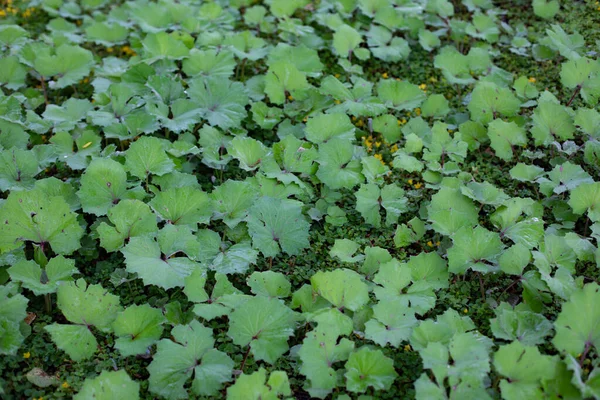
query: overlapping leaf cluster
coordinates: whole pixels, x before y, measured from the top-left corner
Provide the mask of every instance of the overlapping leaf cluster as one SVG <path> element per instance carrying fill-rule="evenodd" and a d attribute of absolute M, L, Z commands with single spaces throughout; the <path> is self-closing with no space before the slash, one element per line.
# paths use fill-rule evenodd
<path fill-rule="evenodd" d="M 89 377 L 77 390 L 76 398 L 128 399 L 158 397 L 176 399 L 200 396 L 246 399 L 287 398 L 304 390 L 314 398 L 344 398 L 365 393 L 376 396 L 408 378 L 418 399 L 557 398 L 598 397 L 599 288 L 596 283 L 600 233 L 600 63 L 583 36 L 550 23 L 541 35 L 510 25 L 490 0 L 280 0 L 81 2 L 45 0 L 35 2 L 47 23 L 42 33 L 32 30 L 23 19 L 0 24 L 0 227 L 0 354 L 16 357 L 32 330 L 23 319 L 42 295 L 49 313 L 54 302 L 60 311 L 32 335 L 42 335 L 77 365 L 110 348 L 116 368 Z M 503 68 L 504 53 L 536 63 L 555 62 L 560 75 L 556 90 L 541 90 L 535 79 Z M 423 56 L 448 94 L 382 68 L 411 63 Z M 476 304 L 488 314 L 471 318 L 461 304 L 448 302 L 463 281 L 474 282 L 483 299 L 467 298 L 462 305 Z M 168 298 L 162 305 L 116 295 L 119 283 L 140 281 L 145 293 L 158 291 Z M 334 232 L 318 271 L 301 264 L 324 232 Z M 553 19 L 560 10 L 559 1 L 534 0 L 531 5 L 535 18 Z M 98 261 L 109 265 L 111 279 L 95 280 L 83 250 L 92 247 Z M 417 372 L 400 369 L 398 358 L 414 350 L 423 366 Z M 354 221 L 382 240 L 376 246 L 366 237 L 344 237 Z M 139 357 L 146 360 L 144 385 L 127 362 Z M 503 171 L 483 176 L 478 168 Z M 2 382 L 0 392 L 14 387 L 11 382 Z"/>

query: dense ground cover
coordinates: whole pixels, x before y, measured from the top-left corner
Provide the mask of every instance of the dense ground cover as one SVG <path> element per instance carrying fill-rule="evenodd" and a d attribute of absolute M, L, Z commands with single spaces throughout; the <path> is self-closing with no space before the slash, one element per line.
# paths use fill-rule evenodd
<path fill-rule="evenodd" d="M 600 293 L 598 272 L 600 228 L 600 61 L 600 5 L 596 2 L 544 0 L 316 0 L 119 1 L 3 0 L 0 16 L 0 382 L 1 398 L 77 399 L 196 398 L 267 399 L 274 398 L 563 399 L 600 398 Z"/>

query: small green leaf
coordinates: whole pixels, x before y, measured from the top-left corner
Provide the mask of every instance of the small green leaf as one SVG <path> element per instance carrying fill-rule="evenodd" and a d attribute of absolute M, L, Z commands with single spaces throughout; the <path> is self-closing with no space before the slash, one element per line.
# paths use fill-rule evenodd
<path fill-rule="evenodd" d="M 509 304 L 502 302 L 494 311 L 497 317 L 490 319 L 491 328 L 492 332 L 496 338 L 512 341 L 518 341 L 527 346 L 535 346 L 543 343 L 545 337 L 551 334 L 553 326 L 544 316 L 527 310 L 522 307 L 518 306 L 513 309 Z"/>
<path fill-rule="evenodd" d="M 361 276 L 357 273 L 348 269 L 337 269 L 333 271 L 319 271 L 311 277 L 311 285 L 316 292 L 337 308 L 347 308 L 352 311 L 356 311 L 366 304 L 369 300 L 368 293 L 368 287 L 366 283 L 362 281 Z"/>
<path fill-rule="evenodd" d="M 118 251 L 124 244 L 124 242 L 135 236 L 154 235 L 158 230 L 156 217 L 145 203 L 138 200 L 129 200 L 128 199 L 120 202 L 108 211 L 108 217 L 110 221 L 114 226 L 109 225 L 105 222 L 101 222 L 97 229 L 100 239 L 100 245 L 109 252 Z"/>
<path fill-rule="evenodd" d="M 247 280 L 248 285 L 251 289 L 252 293 L 256 295 L 263 296 L 281 298 L 289 297 L 291 293 L 291 284 L 282 273 L 270 271 L 265 271 L 263 272 L 255 272 L 250 275 Z"/>

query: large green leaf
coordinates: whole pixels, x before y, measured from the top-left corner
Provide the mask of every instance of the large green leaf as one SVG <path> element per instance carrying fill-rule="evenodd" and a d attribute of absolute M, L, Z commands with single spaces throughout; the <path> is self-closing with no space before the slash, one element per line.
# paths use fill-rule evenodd
<path fill-rule="evenodd" d="M 250 346 L 252 354 L 256 360 L 263 360 L 271 365 L 288 350 L 288 338 L 294 334 L 297 317 L 294 312 L 277 299 L 263 296 L 257 296 L 251 298 L 232 312 L 229 317 L 230 322 L 228 334 L 236 345 L 243 346 Z"/>
<path fill-rule="evenodd" d="M 302 213 L 302 203 L 293 200 L 262 197 L 257 200 L 249 211 L 248 222 L 248 230 L 252 238 L 254 246 L 266 257 L 274 257 L 282 251 L 291 255 L 299 254 L 301 250 L 309 246 L 308 236 L 309 224 Z"/>
<path fill-rule="evenodd" d="M 368 302 L 368 287 L 359 274 L 349 269 L 337 269 L 333 271 L 319 271 L 311 277 L 311 283 L 314 290 L 338 309 L 346 308 L 352 311 L 356 311 Z"/>
<path fill-rule="evenodd" d="M 198 78 L 188 81 L 189 87 L 187 90 L 189 96 L 198 106 L 201 112 L 202 117 L 207 120 L 213 126 L 217 126 L 223 129 L 238 127 L 241 121 L 246 117 L 247 113 L 244 107 L 248 102 L 248 98 L 245 93 L 243 85 L 239 82 L 232 82 L 227 79 L 207 79 Z"/>
<path fill-rule="evenodd" d="M 350 354 L 349 358 L 345 365 L 347 371 L 345 375 L 347 382 L 346 386 L 349 391 L 361 393 L 366 391 L 369 386 L 373 387 L 376 390 L 388 390 L 392 385 L 395 379 L 398 375 L 394 369 L 393 360 L 385 356 L 381 350 L 373 350 L 365 346 Z"/>
<path fill-rule="evenodd" d="M 14 191 L 10 193 L 7 199 L 0 207 L 0 219 L 2 226 L 0 234 L 0 251 L 2 252 L 16 248 L 26 241 L 32 241 L 43 248 L 49 244 L 54 252 L 65 255 L 71 254 L 80 247 L 80 240 L 84 232 L 82 227 L 77 220 L 77 215 L 70 208 L 62 196 L 56 196 L 48 197 L 40 188 L 30 191 Z"/>
<path fill-rule="evenodd" d="M 140 387 L 139 383 L 132 380 L 124 369 L 116 371 L 103 371 L 100 375 L 93 379 L 86 379 L 80 390 L 73 398 L 76 400 L 84 400 L 92 398 L 99 400 L 135 400 L 139 399 L 139 391 Z"/>
<path fill-rule="evenodd" d="M 598 350 L 600 343 L 600 331 L 596 328 L 600 322 L 600 310 L 596 305 L 600 299 L 600 287 L 595 283 L 590 283 L 585 285 L 582 289 L 575 291 L 567 302 L 563 304 L 562 309 L 555 323 L 556 334 L 552 342 L 558 350 L 576 357 L 584 351 L 592 346 Z"/>
<path fill-rule="evenodd" d="M 452 237 L 453 245 L 448 251 L 448 256 L 449 272 L 454 273 L 464 273 L 469 269 L 480 272 L 491 272 L 497 270 L 497 259 L 501 254 L 504 247 L 501 241 L 499 234 L 489 231 L 482 226 L 478 226 L 474 229 L 469 226 L 465 226 L 455 233 L 456 234 Z"/>
<path fill-rule="evenodd" d="M 65 258 L 60 255 L 49 260 L 44 270 L 34 260 L 22 260 L 17 263 L 7 270 L 13 282 L 20 282 L 26 288 L 32 291 L 36 295 L 52 293 L 56 292 L 60 284 L 65 282 L 72 281 L 72 275 L 79 272 L 75 267 L 75 260 Z"/>
<path fill-rule="evenodd" d="M 110 225 L 105 222 L 101 222 L 97 229 L 100 239 L 101 246 L 108 251 L 115 251 L 121 248 L 130 238 L 135 236 L 152 235 L 158 231 L 156 217 L 145 203 L 138 200 L 131 200 L 127 199 L 120 202 L 108 211 L 108 217 L 113 226 Z"/>
<path fill-rule="evenodd" d="M 135 355 L 144 353 L 153 344 L 159 340 L 163 330 L 162 324 L 166 321 L 161 310 L 154 308 L 147 304 L 141 305 L 133 305 L 118 314 L 112 325 L 113 330 L 117 338 L 115 342 L 115 346 L 123 356 Z"/>
<path fill-rule="evenodd" d="M 234 363 L 226 354 L 213 348 L 215 342 L 212 329 L 205 327 L 199 322 L 194 320 L 188 325 L 176 325 L 171 332 L 171 339 L 162 339 L 157 346 L 157 351 L 148 367 L 150 391 L 168 399 L 184 399 L 189 398 L 189 394 L 184 385 L 193 377 L 191 388 L 192 392 L 199 396 L 212 396 L 217 394 L 221 388 L 222 384 L 231 380 Z"/>

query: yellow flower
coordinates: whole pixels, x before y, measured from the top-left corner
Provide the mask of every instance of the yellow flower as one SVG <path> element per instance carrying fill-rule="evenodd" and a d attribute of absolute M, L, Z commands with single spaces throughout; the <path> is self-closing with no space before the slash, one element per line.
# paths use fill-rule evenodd
<path fill-rule="evenodd" d="M 6 17 L 6 11 L 2 9 L 1 11 L 0 9 L 0 17 Z"/>
<path fill-rule="evenodd" d="M 463 313 L 467 314 L 469 311 L 467 308 L 464 308 L 463 311 Z"/>
<path fill-rule="evenodd" d="M 419 87 L 421 90 L 426 90 L 427 86 L 424 82 L 423 84 L 420 84 Z"/>
<path fill-rule="evenodd" d="M 406 124 L 407 122 L 406 118 L 403 118 L 402 120 L 402 124 Z"/>
<path fill-rule="evenodd" d="M 23 358 L 28 359 L 31 357 L 31 353 L 30 352 L 26 352 L 24 353 L 23 354 Z"/>
<path fill-rule="evenodd" d="M 288 95 L 288 97 L 287 97 L 289 101 L 293 101 L 294 99 L 292 95 Z"/>
<path fill-rule="evenodd" d="M 420 108 L 416 108 L 415 111 L 416 115 L 419 116 L 421 115 L 421 110 Z"/>
<path fill-rule="evenodd" d="M 435 246 L 440 246 L 441 242 L 439 241 L 438 240 L 435 244 L 437 245 Z"/>
<path fill-rule="evenodd" d="M 412 185 L 413 184 L 413 180 L 411 179 L 410 178 L 407 182 Z"/>
<path fill-rule="evenodd" d="M 364 125 L 364 121 L 362 120 L 358 120 L 356 124 L 357 127 L 362 127 Z"/>
<path fill-rule="evenodd" d="M 374 157 L 375 158 L 379 160 L 380 161 L 382 161 L 382 155 L 380 154 L 375 154 Z"/>
<path fill-rule="evenodd" d="M 338 74 L 337 72 L 334 76 L 336 77 L 334 78 L 339 78 L 340 76 L 339 72 Z"/>
<path fill-rule="evenodd" d="M 386 72 L 385 71 L 382 75 L 383 80 L 384 79 L 387 79 L 388 77 L 388 73 Z"/>
<path fill-rule="evenodd" d="M 394 144 L 390 149 L 391 152 L 394 153 L 397 151 L 398 151 L 398 145 L 396 144 Z"/>
<path fill-rule="evenodd" d="M 412 351 L 412 349 L 410 345 L 411 344 L 408 344 L 404 346 L 404 351 L 408 352 Z"/>
<path fill-rule="evenodd" d="M 377 141 L 376 140 L 375 145 L 378 149 L 381 145 L 381 142 Z"/>
<path fill-rule="evenodd" d="M 304 117 L 303 120 L 303 122 L 307 122 L 308 118 L 309 117 Z"/>
<path fill-rule="evenodd" d="M 432 241 L 428 241 L 427 244 L 429 247 L 433 247 L 434 246 Z"/>
<path fill-rule="evenodd" d="M 338 104 L 338 105 L 342 103 L 340 102 L 342 101 L 338 100 L 333 101 L 336 103 L 334 104 Z"/>
<path fill-rule="evenodd" d="M 112 53 L 113 52 L 113 48 L 111 47 L 109 47 L 105 50 L 109 53 Z"/>
<path fill-rule="evenodd" d="M 536 78 L 535 77 L 531 77 L 527 80 L 531 83 L 535 83 L 536 82 Z"/>
<path fill-rule="evenodd" d="M 434 77 L 431 77 L 429 80 L 431 81 L 429 82 L 436 83 L 437 81 L 438 80 Z"/>
<path fill-rule="evenodd" d="M 65 389 L 69 388 L 71 386 L 67 383 L 69 382 L 64 381 L 66 382 L 63 382 L 61 386 Z"/>
<path fill-rule="evenodd" d="M 352 121 L 356 121 L 356 117 L 354 116 L 352 116 L 351 119 Z"/>
<path fill-rule="evenodd" d="M 415 185 L 414 183 L 414 188 L 416 189 L 420 189 L 422 187 L 422 183 L 416 183 Z"/>

